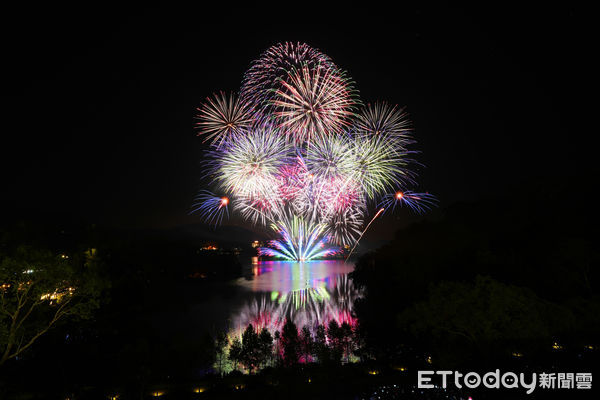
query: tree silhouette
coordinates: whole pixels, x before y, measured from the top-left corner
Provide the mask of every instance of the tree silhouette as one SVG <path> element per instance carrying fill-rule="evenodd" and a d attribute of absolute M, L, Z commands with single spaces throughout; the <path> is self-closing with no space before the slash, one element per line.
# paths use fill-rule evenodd
<path fill-rule="evenodd" d="M 353 344 L 353 339 L 354 337 L 352 328 L 347 322 L 343 322 L 340 328 L 340 333 L 341 345 L 343 349 L 343 353 L 345 358 L 345 362 L 349 362 L 352 350 Z"/>
<path fill-rule="evenodd" d="M 272 336 L 266 327 L 263 327 L 260 333 L 259 338 L 259 343 L 260 365 L 264 366 L 271 363 L 273 351 L 273 338 Z"/>
<path fill-rule="evenodd" d="M 232 342 L 231 347 L 230 345 L 229 353 L 228 357 L 230 361 L 234 363 L 234 370 L 236 370 L 238 366 L 238 365 L 241 361 L 242 349 L 242 344 L 239 338 L 236 337 Z"/>
<path fill-rule="evenodd" d="M 260 365 L 262 357 L 261 356 L 261 352 L 258 335 L 254 329 L 253 325 L 249 324 L 245 330 L 242 335 L 242 348 L 240 357 L 241 361 L 249 371 L 251 373 Z"/>
<path fill-rule="evenodd" d="M 279 364 L 281 363 L 281 335 L 280 331 L 276 330 L 273 335 L 275 344 L 274 347 L 276 363 Z"/>
<path fill-rule="evenodd" d="M 288 319 L 284 325 L 282 330 L 281 339 L 282 344 L 283 348 L 283 357 L 284 365 L 288 367 L 296 365 L 299 361 L 300 345 L 297 327 L 291 319 Z"/>
<path fill-rule="evenodd" d="M 64 321 L 90 318 L 92 311 L 99 307 L 99 301 L 102 290 L 108 286 L 107 281 L 101 277 L 99 270 L 101 264 L 95 249 L 90 249 L 80 254 L 58 255 L 46 250 L 22 246 L 17 248 L 13 254 L 0 254 L 0 365 L 16 357 L 32 346 L 39 338 L 60 322 Z"/>
<path fill-rule="evenodd" d="M 311 357 L 313 353 L 314 343 L 312 335 L 308 326 L 304 325 L 302 329 L 299 340 L 300 340 L 300 353 L 302 360 L 306 363 L 310 362 Z"/>
<path fill-rule="evenodd" d="M 340 364 L 344 350 L 343 337 L 343 333 L 338 323 L 334 320 L 330 320 L 327 330 L 327 335 L 329 340 L 330 346 L 330 360 L 335 363 Z"/>
<path fill-rule="evenodd" d="M 215 353 L 215 358 L 219 372 L 222 374 L 223 372 L 223 364 L 226 359 L 226 350 L 228 343 L 227 336 L 223 331 L 217 334 L 214 347 Z"/>
<path fill-rule="evenodd" d="M 320 363 L 325 364 L 329 363 L 330 359 L 330 353 L 329 348 L 327 345 L 327 340 L 326 329 L 324 325 L 318 325 L 316 331 L 315 335 L 315 339 L 313 349 L 313 353 L 317 358 Z"/>

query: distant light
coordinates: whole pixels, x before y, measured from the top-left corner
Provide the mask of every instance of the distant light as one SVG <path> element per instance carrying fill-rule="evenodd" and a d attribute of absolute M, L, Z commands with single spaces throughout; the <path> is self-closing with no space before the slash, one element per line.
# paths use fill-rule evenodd
<path fill-rule="evenodd" d="M 193 392 L 196 393 L 202 393 L 206 391 L 207 390 L 203 387 L 197 387 L 199 388 L 194 388 Z"/>
<path fill-rule="evenodd" d="M 223 206 L 227 206 L 229 202 L 229 199 L 226 197 L 222 197 L 221 200 L 221 205 Z"/>
<path fill-rule="evenodd" d="M 397 191 L 395 196 L 397 197 L 395 198 L 399 200 L 402 199 L 404 195 L 403 192 L 399 191 Z"/>
<path fill-rule="evenodd" d="M 554 342 L 552 346 L 553 349 L 556 350 L 562 350 L 563 346 L 556 342 Z"/>

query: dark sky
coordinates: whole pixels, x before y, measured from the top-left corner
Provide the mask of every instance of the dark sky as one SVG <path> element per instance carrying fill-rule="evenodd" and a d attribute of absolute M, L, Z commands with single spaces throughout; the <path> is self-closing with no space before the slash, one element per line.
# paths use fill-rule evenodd
<path fill-rule="evenodd" d="M 420 163 L 421 188 L 439 196 L 442 206 L 509 190 L 513 184 L 542 176 L 563 180 L 594 167 L 588 139 L 597 129 L 586 121 L 593 111 L 586 98 L 593 71 L 592 56 L 597 50 L 590 37 L 591 27 L 585 21 L 586 10 L 566 7 L 546 9 L 501 8 L 490 9 L 422 8 L 380 9 L 354 15 L 321 13 L 313 7 L 290 15 L 285 9 L 271 9 L 269 14 L 228 9 L 210 10 L 199 4 L 193 8 L 47 8 L 4 9 L 1 26 L 3 79 L 2 98 L 2 218 L 25 218 L 43 215 L 80 219 L 119 227 L 166 227 L 199 222 L 199 218 L 186 215 L 195 193 L 202 187 L 200 162 L 203 146 L 194 129 L 195 108 L 213 91 L 238 89 L 244 70 L 263 50 L 280 41 L 304 41 L 328 54 L 353 77 L 364 101 L 381 99 L 407 107 L 414 125 Z"/>

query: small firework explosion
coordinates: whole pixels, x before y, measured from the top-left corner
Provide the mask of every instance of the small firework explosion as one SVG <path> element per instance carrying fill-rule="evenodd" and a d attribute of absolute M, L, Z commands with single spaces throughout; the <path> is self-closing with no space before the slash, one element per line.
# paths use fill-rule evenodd
<path fill-rule="evenodd" d="M 361 182 L 367 197 L 371 200 L 375 199 L 394 187 L 401 185 L 407 181 L 411 181 L 411 172 L 405 169 L 409 161 L 406 157 L 406 153 L 400 149 L 390 145 L 386 136 L 370 136 L 353 141 L 353 156 L 355 160 L 355 166 L 353 175 L 354 181 Z"/>
<path fill-rule="evenodd" d="M 224 197 L 202 191 L 193 207 L 210 223 L 219 224 L 227 213 L 230 200 L 234 210 L 252 223 L 271 228 L 279 237 L 260 250 L 261 255 L 289 260 L 306 261 L 338 254 L 340 246 L 354 250 L 370 225 L 388 209 L 403 206 L 420 213 L 435 204 L 435 198 L 430 194 L 413 192 L 406 187 L 413 184 L 416 176 L 408 167 L 413 163 L 408 146 L 412 143 L 405 112 L 396 106 L 378 102 L 356 109 L 361 104 L 351 80 L 327 56 L 305 44 L 283 43 L 269 48 L 252 66 L 245 76 L 240 97 L 221 95 L 215 96 L 199 109 L 201 134 L 211 141 L 205 163 L 205 175 Z M 371 216 L 372 205 L 378 205 L 377 211 Z"/>
<path fill-rule="evenodd" d="M 397 138 L 402 138 L 408 141 L 410 130 L 410 124 L 406 114 L 403 109 L 399 108 L 395 105 L 390 105 L 384 102 L 375 102 L 377 103 L 365 105 L 357 116 L 355 124 L 358 131 L 369 136 L 374 135 L 385 135 Z"/>
<path fill-rule="evenodd" d="M 384 196 L 380 204 L 380 206 L 387 210 L 390 209 L 394 210 L 398 206 L 404 206 L 409 208 L 413 211 L 419 213 L 424 213 L 432 207 L 436 205 L 437 201 L 436 197 L 428 193 L 417 193 L 410 191 L 396 191 L 398 192 Z"/>
<path fill-rule="evenodd" d="M 215 94 L 212 98 L 208 98 L 206 103 L 200 108 L 198 108 L 199 113 L 197 117 L 200 121 L 196 124 L 200 131 L 199 135 L 205 135 L 205 141 L 211 140 L 213 144 L 219 147 L 226 141 L 231 141 L 235 136 L 240 134 L 250 128 L 253 124 L 251 109 L 246 102 L 241 101 L 232 94 L 228 96 L 223 91 L 219 94 Z"/>
<path fill-rule="evenodd" d="M 224 215 L 228 217 L 228 210 L 229 200 L 226 196 L 220 197 L 208 191 L 201 191 L 197 196 L 191 213 L 197 212 L 204 218 L 207 223 L 217 226 L 221 223 Z"/>

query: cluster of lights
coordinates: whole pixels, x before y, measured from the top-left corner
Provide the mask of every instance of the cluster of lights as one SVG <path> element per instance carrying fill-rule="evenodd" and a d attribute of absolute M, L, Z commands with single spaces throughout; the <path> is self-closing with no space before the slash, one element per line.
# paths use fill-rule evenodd
<path fill-rule="evenodd" d="M 71 287 L 67 287 L 59 291 L 60 290 L 55 290 L 55 291 L 51 293 L 47 293 L 40 296 L 40 300 L 45 301 L 49 301 L 51 305 L 55 302 L 59 302 L 66 296 L 71 296 L 75 293 L 75 288 Z"/>

